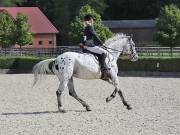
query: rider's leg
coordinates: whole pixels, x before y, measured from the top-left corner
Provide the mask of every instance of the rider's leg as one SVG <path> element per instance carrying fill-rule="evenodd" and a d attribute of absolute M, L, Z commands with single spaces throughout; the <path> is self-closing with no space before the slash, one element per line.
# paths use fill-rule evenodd
<path fill-rule="evenodd" d="M 97 54 L 99 54 L 99 57 L 98 58 L 101 66 L 102 76 L 101 78 L 103 79 L 107 79 L 109 76 L 109 69 L 105 61 L 106 57 L 106 52 L 107 54 L 106 50 L 105 50 L 102 48 L 98 46 L 92 47 L 87 47 L 86 45 L 85 49 L 86 49 Z"/>
<path fill-rule="evenodd" d="M 98 57 L 100 58 L 98 58 L 101 65 L 101 69 L 102 71 L 109 70 L 109 69 L 105 61 L 106 57 L 106 55 L 107 54 L 103 53 Z"/>

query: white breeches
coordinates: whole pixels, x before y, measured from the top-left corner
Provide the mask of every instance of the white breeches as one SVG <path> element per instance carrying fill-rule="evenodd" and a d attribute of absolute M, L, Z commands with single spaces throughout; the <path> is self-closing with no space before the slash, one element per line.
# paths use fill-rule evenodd
<path fill-rule="evenodd" d="M 105 50 L 102 48 L 98 46 L 91 47 L 85 46 L 84 47 L 84 48 L 90 51 L 98 54 L 102 54 L 105 53 L 106 55 L 106 50 Z"/>

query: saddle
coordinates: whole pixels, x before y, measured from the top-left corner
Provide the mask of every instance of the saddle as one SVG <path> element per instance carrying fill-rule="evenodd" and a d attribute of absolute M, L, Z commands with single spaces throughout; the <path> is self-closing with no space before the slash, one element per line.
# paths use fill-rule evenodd
<path fill-rule="evenodd" d="M 83 48 L 83 50 L 82 48 L 83 53 L 87 53 L 92 54 L 94 55 L 95 59 L 99 61 L 99 65 L 101 68 L 101 70 L 102 74 L 101 79 L 106 80 L 108 80 L 110 77 L 111 76 L 109 72 L 110 68 L 108 68 L 105 62 L 102 62 L 105 61 L 105 56 L 103 61 L 102 60 L 102 55 L 92 52 Z"/>
<path fill-rule="evenodd" d="M 99 61 L 100 54 L 95 53 L 90 51 L 86 49 L 82 49 L 82 52 L 85 53 L 93 54 L 98 61 Z"/>

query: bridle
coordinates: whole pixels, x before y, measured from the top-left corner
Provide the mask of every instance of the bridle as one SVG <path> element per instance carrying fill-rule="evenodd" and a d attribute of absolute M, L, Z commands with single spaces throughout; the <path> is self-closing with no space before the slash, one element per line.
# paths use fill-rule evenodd
<path fill-rule="evenodd" d="M 130 36 L 125 36 L 120 38 L 128 38 L 128 41 L 130 45 L 130 48 L 131 54 L 134 54 L 133 50 L 133 46 L 130 42 L 130 40 L 133 38 Z M 111 48 L 104 46 L 101 47 L 106 50 L 109 49 L 116 52 L 123 52 L 123 51 Z M 112 51 L 111 53 L 113 53 Z M 108 50 L 108 52 L 109 52 L 109 51 Z"/>
<path fill-rule="evenodd" d="M 133 48 L 134 46 L 130 43 L 131 41 L 130 40 L 132 40 L 131 36 L 129 39 L 128 37 L 128 41 L 129 41 L 131 54 L 130 53 L 131 59 L 135 59 L 134 58 L 136 55 L 136 53 L 134 53 Z"/>
<path fill-rule="evenodd" d="M 130 55 L 131 59 L 135 59 L 133 58 L 137 55 L 133 52 L 133 45 L 132 45 L 130 40 L 132 40 L 132 37 L 130 36 L 125 36 L 120 38 L 128 38 L 128 41 L 130 46 L 130 50 L 131 54 Z M 113 57 L 112 53 L 119 52 L 120 52 L 120 53 L 124 51 L 120 50 L 119 50 L 111 48 L 105 46 L 101 46 L 101 47 L 111 54 Z M 110 50 L 111 50 L 115 52 L 108 51 Z M 114 58 L 113 59 L 114 61 Z M 109 49 L 109 50 L 108 50 L 108 49 Z"/>

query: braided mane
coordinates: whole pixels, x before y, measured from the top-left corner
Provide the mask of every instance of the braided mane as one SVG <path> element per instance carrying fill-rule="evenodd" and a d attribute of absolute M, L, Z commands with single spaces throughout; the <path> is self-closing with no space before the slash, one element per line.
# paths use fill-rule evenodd
<path fill-rule="evenodd" d="M 115 42 L 120 39 L 127 37 L 127 35 L 122 33 L 117 33 L 119 34 L 116 34 L 112 37 L 105 41 L 105 45 L 109 45 L 114 42 Z"/>

